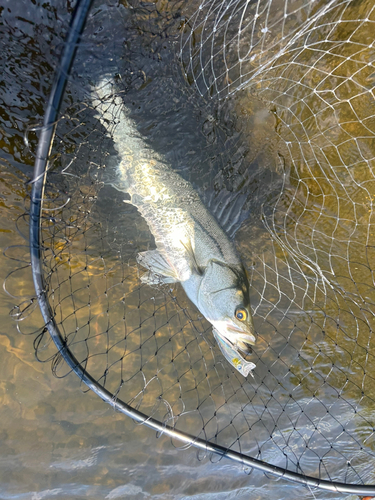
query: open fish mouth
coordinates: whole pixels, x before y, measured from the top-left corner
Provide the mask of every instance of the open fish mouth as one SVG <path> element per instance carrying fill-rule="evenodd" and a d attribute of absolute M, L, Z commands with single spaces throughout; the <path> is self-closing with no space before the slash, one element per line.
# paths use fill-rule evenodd
<path fill-rule="evenodd" d="M 227 331 L 231 333 L 233 332 L 235 334 L 239 334 L 239 339 L 242 341 L 251 345 L 255 345 L 256 339 L 254 335 L 250 333 L 244 333 L 243 329 L 236 327 L 238 326 L 232 325 L 228 325 L 227 327 Z"/>
<path fill-rule="evenodd" d="M 216 330 L 219 335 L 225 338 L 233 345 L 237 346 L 242 343 L 244 344 L 253 345 L 256 343 L 256 337 L 251 333 L 241 328 L 232 322 L 224 321 L 211 321 L 212 325 Z"/>
<path fill-rule="evenodd" d="M 238 350 L 239 350 L 243 353 L 247 355 L 251 354 L 253 351 L 252 347 L 251 346 L 255 344 L 249 344 L 247 341 L 246 346 L 246 350 L 239 345 L 236 346 Z"/>
<path fill-rule="evenodd" d="M 256 339 L 253 335 L 249 334 L 245 334 L 237 328 L 232 330 L 231 327 L 228 327 L 226 338 L 230 342 L 237 352 L 240 352 L 247 356 L 253 352 L 251 346 L 255 345 Z"/>
<path fill-rule="evenodd" d="M 256 341 L 256 337 L 250 333 L 244 333 L 243 330 L 238 329 L 240 328 L 233 328 L 230 326 L 227 327 L 227 333 L 226 337 L 234 344 L 238 346 L 242 344 L 247 344 L 245 345 L 250 346 L 255 345 Z"/>

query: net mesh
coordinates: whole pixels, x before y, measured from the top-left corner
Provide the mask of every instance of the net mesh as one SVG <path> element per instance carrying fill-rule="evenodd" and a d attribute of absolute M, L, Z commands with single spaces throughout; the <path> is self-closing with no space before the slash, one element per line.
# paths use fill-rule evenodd
<path fill-rule="evenodd" d="M 94 3 L 78 50 L 61 109 L 47 179 L 41 221 L 43 266 L 48 297 L 58 328 L 83 368 L 117 398 L 178 430 L 293 471 L 333 481 L 362 484 L 374 483 L 374 390 L 375 348 L 372 331 L 375 320 L 373 277 L 375 244 L 373 202 L 375 195 L 373 176 L 375 143 L 374 66 L 375 7 L 368 1 L 212 1 L 200 3 L 180 2 L 137 4 L 133 9 L 101 2 Z M 251 276 L 251 300 L 258 339 L 253 351 L 254 377 L 244 378 L 226 362 L 213 339 L 210 326 L 177 286 L 153 287 L 141 283 L 136 255 L 155 245 L 146 223 L 133 206 L 123 203 L 123 196 L 101 182 L 103 171 L 117 158 L 110 132 L 119 120 L 115 115 L 105 131 L 93 106 L 93 91 L 100 75 L 110 76 L 151 151 L 156 150 L 181 175 L 192 182 L 206 204 L 215 206 L 224 187 L 242 201 L 238 210 L 244 220 L 234 239 Z M 62 377 L 67 371 L 51 345 L 42 350 L 43 340 L 38 338 L 38 357 L 53 358 L 54 372 Z M 258 138 L 256 116 L 273 118 L 267 133 Z M 178 70 L 177 51 L 185 69 L 186 82 Z M 113 34 L 124 32 L 124 39 Z"/>

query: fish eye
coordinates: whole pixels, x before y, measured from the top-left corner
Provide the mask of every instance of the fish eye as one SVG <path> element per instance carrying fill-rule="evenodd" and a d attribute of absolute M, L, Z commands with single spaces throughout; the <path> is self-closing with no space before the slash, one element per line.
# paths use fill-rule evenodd
<path fill-rule="evenodd" d="M 247 317 L 247 312 L 245 309 L 241 308 L 237 308 L 235 312 L 235 317 L 240 321 L 246 321 Z"/>

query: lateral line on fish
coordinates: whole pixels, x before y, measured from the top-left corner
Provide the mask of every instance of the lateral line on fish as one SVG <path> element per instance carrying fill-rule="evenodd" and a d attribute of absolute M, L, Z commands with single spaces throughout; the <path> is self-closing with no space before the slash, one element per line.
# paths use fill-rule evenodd
<path fill-rule="evenodd" d="M 195 224 L 197 224 L 202 231 L 203 232 L 218 246 L 221 253 L 222 258 L 224 259 L 225 257 L 225 253 L 219 241 L 215 238 L 210 233 L 194 216 L 194 214 L 190 214 L 190 215 L 193 220 Z"/>

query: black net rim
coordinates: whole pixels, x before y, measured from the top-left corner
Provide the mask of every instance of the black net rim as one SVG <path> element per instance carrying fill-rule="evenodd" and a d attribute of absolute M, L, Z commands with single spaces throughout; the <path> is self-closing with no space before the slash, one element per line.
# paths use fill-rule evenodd
<path fill-rule="evenodd" d="M 206 452 L 228 458 L 247 467 L 253 468 L 280 478 L 286 479 L 311 488 L 318 488 L 328 491 L 364 495 L 375 495 L 375 485 L 353 485 L 320 479 L 289 471 L 284 468 L 272 465 L 238 452 L 233 451 L 214 443 L 210 443 L 187 433 L 178 430 L 139 411 L 117 398 L 100 384 L 84 369 L 70 350 L 55 320 L 46 292 L 41 254 L 41 228 L 43 197 L 48 165 L 48 158 L 52 147 L 58 115 L 68 77 L 91 4 L 93 0 L 77 0 L 76 6 L 64 46 L 59 66 L 56 71 L 54 81 L 45 112 L 44 121 L 39 140 L 32 181 L 30 211 L 30 256 L 33 281 L 40 309 L 47 329 L 61 356 L 82 382 L 105 402 L 109 404 L 115 409 L 128 416 L 138 423 L 143 424 L 157 431 L 159 435 L 164 434 L 181 442 L 188 446 L 193 446 Z"/>

